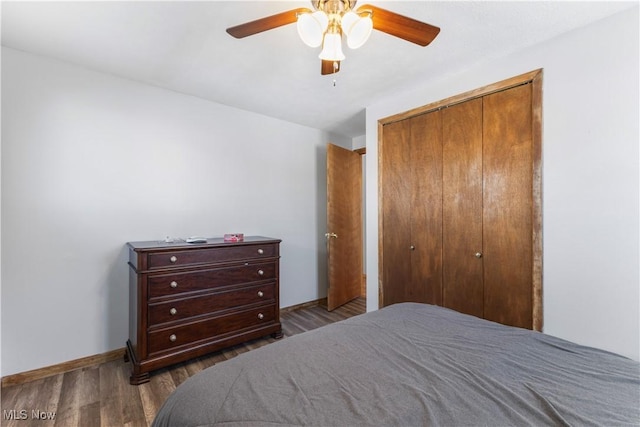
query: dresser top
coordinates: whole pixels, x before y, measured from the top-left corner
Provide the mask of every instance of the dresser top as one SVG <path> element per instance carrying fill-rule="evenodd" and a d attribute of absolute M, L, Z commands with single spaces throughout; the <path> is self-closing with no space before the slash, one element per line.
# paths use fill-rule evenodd
<path fill-rule="evenodd" d="M 151 249 L 177 249 L 201 247 L 213 247 L 226 246 L 243 245 L 255 243 L 280 243 L 282 240 L 273 238 L 260 236 L 245 236 L 242 242 L 225 242 L 222 237 L 208 238 L 206 243 L 186 243 L 184 239 L 177 240 L 173 242 L 166 242 L 163 240 L 128 242 L 127 245 L 132 249 L 136 251 L 143 251 Z"/>

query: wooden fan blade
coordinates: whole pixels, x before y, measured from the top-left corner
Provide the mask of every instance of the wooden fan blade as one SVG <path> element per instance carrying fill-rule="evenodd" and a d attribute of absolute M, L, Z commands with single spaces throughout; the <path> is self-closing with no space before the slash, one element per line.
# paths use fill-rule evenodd
<path fill-rule="evenodd" d="M 227 33 L 236 38 L 242 38 L 279 27 L 296 22 L 299 14 L 311 12 L 312 11 L 304 7 L 291 10 L 235 26 L 227 29 Z"/>
<path fill-rule="evenodd" d="M 395 13 L 369 4 L 358 7 L 358 13 L 368 11 L 372 11 L 373 28 L 386 33 L 403 39 L 421 46 L 426 46 L 433 41 L 440 31 L 440 28 Z"/>
<path fill-rule="evenodd" d="M 321 67 L 321 75 L 327 75 L 336 73 L 340 71 L 340 61 L 336 61 L 322 60 Z M 334 70 L 334 64 L 338 64 L 337 65 Z"/>

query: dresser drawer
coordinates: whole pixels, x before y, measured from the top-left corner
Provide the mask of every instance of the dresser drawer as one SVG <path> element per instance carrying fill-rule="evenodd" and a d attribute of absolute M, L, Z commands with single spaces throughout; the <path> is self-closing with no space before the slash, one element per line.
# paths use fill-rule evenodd
<path fill-rule="evenodd" d="M 258 245 L 239 246 L 233 245 L 226 247 L 214 247 L 210 248 L 196 247 L 193 249 L 156 252 L 149 253 L 147 263 L 148 269 L 155 269 L 182 266 L 189 266 L 201 264 L 206 264 L 258 258 L 266 258 L 278 256 L 278 244 L 262 244 Z"/>
<path fill-rule="evenodd" d="M 148 282 L 148 295 L 149 299 L 206 290 L 223 286 L 230 286 L 245 283 L 274 279 L 276 279 L 277 261 L 212 269 L 197 270 L 177 273 L 149 275 Z"/>
<path fill-rule="evenodd" d="M 165 302 L 150 304 L 148 313 L 149 317 L 148 324 L 150 328 L 164 323 L 176 321 L 213 313 L 217 311 L 235 308 L 251 304 L 264 303 L 273 303 L 275 300 L 275 282 L 246 287 L 235 290 L 220 291 L 210 294 L 178 299 Z"/>
<path fill-rule="evenodd" d="M 215 339 L 218 336 L 248 328 L 256 328 L 274 322 L 276 315 L 276 306 L 273 304 L 222 316 L 221 316 L 200 321 L 165 329 L 154 331 L 148 333 L 148 349 L 150 354 L 176 349 L 184 345 L 193 345 L 199 341 Z"/>

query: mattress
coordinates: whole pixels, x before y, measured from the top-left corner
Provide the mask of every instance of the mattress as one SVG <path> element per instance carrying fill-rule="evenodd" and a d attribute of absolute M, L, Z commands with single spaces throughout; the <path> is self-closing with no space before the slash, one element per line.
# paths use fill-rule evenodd
<path fill-rule="evenodd" d="M 401 303 L 285 339 L 240 355 L 204 370 L 185 381 L 169 396 L 154 420 L 153 426 L 281 426 L 292 425 L 337 426 L 400 426 L 595 425 L 640 425 L 640 363 L 612 353 L 576 344 L 538 332 L 506 326 L 435 306 L 415 303 Z"/>

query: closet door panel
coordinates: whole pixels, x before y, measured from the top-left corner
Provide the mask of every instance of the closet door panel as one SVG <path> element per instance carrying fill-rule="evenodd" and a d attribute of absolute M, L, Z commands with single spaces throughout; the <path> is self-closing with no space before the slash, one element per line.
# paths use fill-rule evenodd
<path fill-rule="evenodd" d="M 411 179 L 413 183 L 411 199 L 411 254 L 412 260 L 411 269 L 415 292 L 408 294 L 408 300 L 432 304 L 442 305 L 442 121 L 440 110 L 428 113 L 411 118 Z"/>
<path fill-rule="evenodd" d="M 479 317 L 483 316 L 483 301 L 482 218 L 482 186 L 483 182 L 482 159 L 483 110 L 482 99 L 478 98 L 455 105 L 442 111 L 443 125 L 443 195 L 442 199 L 443 225 L 443 306 Z"/>
<path fill-rule="evenodd" d="M 484 96 L 483 103 L 483 170 L 484 174 L 483 215 L 484 225 L 483 238 L 484 290 L 485 318 L 512 326 L 532 328 L 532 125 L 531 84 Z"/>
<path fill-rule="evenodd" d="M 380 152 L 380 167 L 379 190 L 381 195 L 380 206 L 383 233 L 381 237 L 382 245 L 382 305 L 386 306 L 398 302 L 406 301 L 406 295 L 416 291 L 412 288 L 411 279 L 411 257 L 409 248 L 411 239 L 410 233 L 411 183 L 407 176 L 407 170 L 411 164 L 410 141 L 410 126 L 409 119 L 384 125 L 383 130 L 383 146 Z"/>

